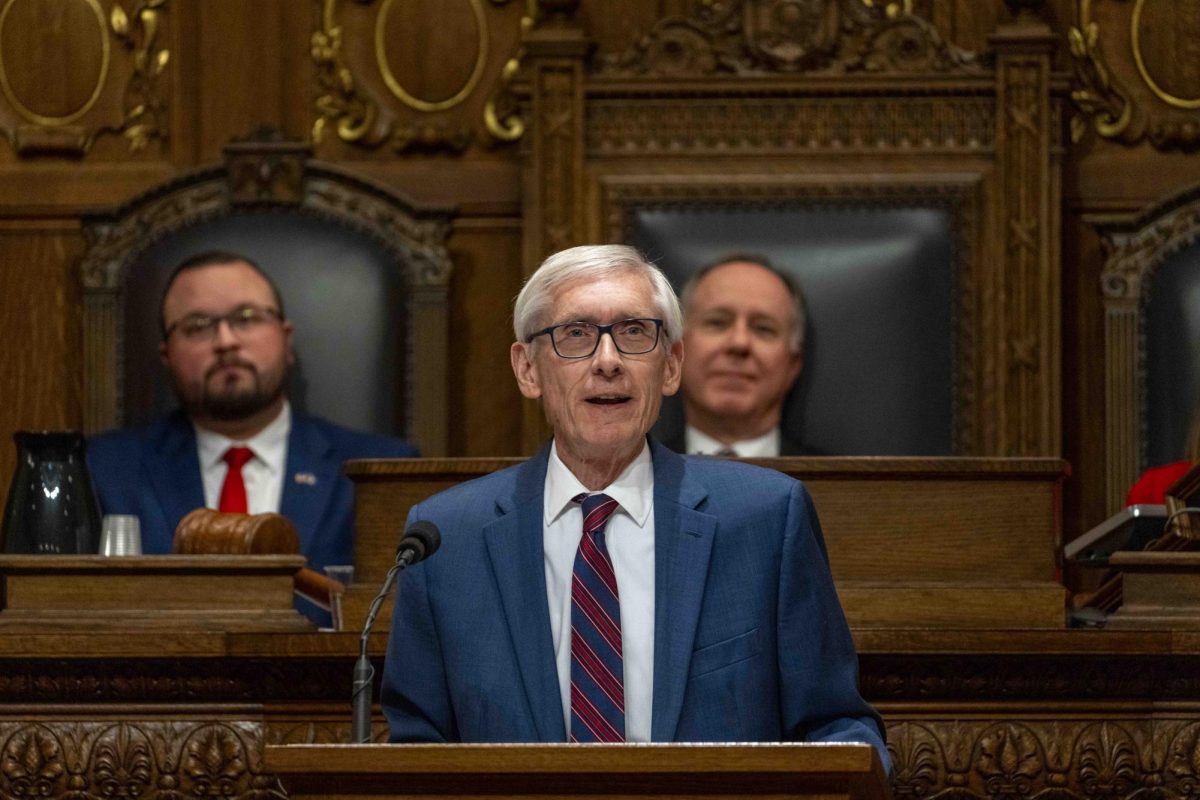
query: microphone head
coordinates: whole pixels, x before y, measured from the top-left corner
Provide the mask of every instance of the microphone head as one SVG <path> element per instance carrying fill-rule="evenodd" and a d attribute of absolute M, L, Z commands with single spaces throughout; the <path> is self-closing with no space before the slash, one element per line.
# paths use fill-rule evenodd
<path fill-rule="evenodd" d="M 397 550 L 411 549 L 414 554 L 413 563 L 423 560 L 436 552 L 440 545 L 440 532 L 436 525 L 426 520 L 418 520 L 408 527 L 403 536 Z"/>

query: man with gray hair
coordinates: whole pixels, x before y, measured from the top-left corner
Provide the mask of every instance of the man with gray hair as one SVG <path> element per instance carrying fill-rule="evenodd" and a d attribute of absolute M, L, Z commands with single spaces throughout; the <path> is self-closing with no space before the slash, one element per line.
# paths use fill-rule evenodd
<path fill-rule="evenodd" d="M 793 278 L 760 255 L 729 254 L 701 268 L 687 282 L 682 291 L 685 322 L 684 341 L 688 355 L 681 378 L 686 428 L 681 436 L 666 443 L 679 452 L 749 457 L 816 454 L 781 427 L 784 400 L 801 373 L 806 312 L 803 295 Z"/>
<path fill-rule="evenodd" d="M 727 460 L 680 457 L 647 437 L 663 398 L 678 389 L 683 360 L 679 305 L 664 275 L 629 247 L 576 247 L 551 256 L 531 277 L 516 300 L 511 363 L 523 395 L 541 400 L 554 438 L 529 462 L 454 487 L 413 507 L 408 523 L 430 520 L 443 533 L 439 554 L 407 571 L 398 591 L 381 698 L 393 741 L 530 742 L 764 741 L 858 741 L 871 743 L 887 765 L 881 721 L 857 690 L 857 657 L 834 589 L 815 509 L 803 485 L 781 473 Z"/>

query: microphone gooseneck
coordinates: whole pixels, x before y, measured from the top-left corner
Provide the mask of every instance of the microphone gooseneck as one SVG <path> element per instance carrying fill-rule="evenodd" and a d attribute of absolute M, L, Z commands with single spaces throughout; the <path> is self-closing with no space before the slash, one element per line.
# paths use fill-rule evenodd
<path fill-rule="evenodd" d="M 414 523 L 406 530 L 400 541 L 394 563 L 387 574 L 383 586 L 370 605 L 360 638 L 360 652 L 352 673 L 352 704 L 351 739 L 352 743 L 369 743 L 374 669 L 367 653 L 370 633 L 383 601 L 391 590 L 400 571 L 434 554 L 440 545 L 440 532 L 435 524 L 422 520 Z"/>

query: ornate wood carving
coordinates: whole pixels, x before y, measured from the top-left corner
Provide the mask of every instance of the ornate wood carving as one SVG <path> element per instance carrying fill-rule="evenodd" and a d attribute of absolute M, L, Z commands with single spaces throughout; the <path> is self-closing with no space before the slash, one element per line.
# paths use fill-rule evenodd
<path fill-rule="evenodd" d="M 1076 0 L 1077 25 L 1068 30 L 1074 73 L 1072 96 L 1078 111 L 1071 123 L 1073 141 L 1081 141 L 1091 127 L 1102 137 L 1132 145 L 1147 140 L 1158 150 L 1193 149 L 1200 144 L 1200 23 L 1195 7 L 1141 0 Z"/>
<path fill-rule="evenodd" d="M 159 42 L 168 0 L 137 0 L 128 12 L 119 0 L 112 0 L 107 15 L 99 0 L 66 0 L 51 4 L 5 0 L 0 6 L 0 85 L 5 103 L 0 109 L 0 129 L 19 155 L 50 154 L 70 156 L 85 156 L 98 136 L 109 132 L 123 136 L 133 154 L 148 148 L 151 143 L 165 140 L 167 129 L 164 73 L 171 51 Z M 69 67 L 43 61 L 45 53 L 73 52 Z M 56 80 L 58 91 L 47 93 L 42 89 Z"/>
<path fill-rule="evenodd" d="M 589 157 L 630 154 L 747 155 L 794 154 L 798 152 L 852 152 L 989 153 L 995 144 L 994 101 L 989 97 L 930 92 L 912 95 L 829 97 L 764 96 L 748 91 L 715 91 L 694 97 L 685 92 L 673 92 L 668 96 L 633 95 L 616 90 L 598 90 L 590 94 L 586 144 Z"/>
<path fill-rule="evenodd" d="M 446 378 L 444 322 L 451 263 L 445 244 L 452 212 L 446 208 L 415 205 L 388 190 L 331 165 L 310 160 L 307 147 L 259 133 L 255 140 L 235 143 L 226 150 L 226 164 L 195 171 L 141 195 L 109 213 L 90 215 L 84 230 L 89 247 L 79 267 L 85 294 L 84 340 L 85 430 L 92 432 L 121 424 L 123 331 L 122 290 L 128 268 L 151 246 L 174 232 L 220 216 L 236 213 L 239 207 L 253 206 L 315 214 L 374 239 L 402 264 L 408 288 L 406 406 L 407 428 L 426 454 L 444 453 L 446 430 Z"/>
<path fill-rule="evenodd" d="M 975 67 L 973 55 L 945 43 L 925 20 L 911 14 L 911 3 L 877 2 L 858 0 L 730 0 L 695 4 L 690 17 L 662 19 L 647 36 L 622 53 L 607 55 L 597 61 L 599 75 L 752 75 L 775 72 L 839 74 L 861 72 L 880 74 L 914 72 L 970 73 Z"/>
<path fill-rule="evenodd" d="M 1149 209 L 1135 219 L 1098 224 L 1105 256 L 1100 287 L 1104 297 L 1105 315 L 1106 507 L 1111 512 L 1122 507 L 1127 489 L 1133 484 L 1144 465 L 1144 446 L 1146 429 L 1146 378 L 1145 353 L 1142 344 L 1144 289 L 1157 270 L 1172 254 L 1200 240 L 1200 189 L 1190 189 Z"/>
<path fill-rule="evenodd" d="M 507 90 L 523 56 L 515 40 L 518 30 L 509 30 L 510 13 L 495 14 L 487 9 L 508 7 L 512 0 L 458 0 L 456 4 L 469 11 L 475 33 L 470 68 L 454 91 L 426 98 L 392 70 L 389 25 L 405 18 L 406 8 L 392 0 L 359 0 L 353 4 L 330 0 L 315 0 L 319 8 L 319 26 L 311 36 L 311 54 L 317 69 L 318 96 L 312 138 L 318 146 L 330 132 L 343 142 L 369 149 L 387 148 L 396 153 L 443 151 L 458 154 L 466 150 L 482 133 L 505 142 L 519 139 L 523 126 Z M 529 28 L 536 13 L 535 0 L 526 0 L 520 31 Z M 463 52 L 447 52 L 445 59 L 462 58 Z M 496 50 L 513 54 L 498 56 Z"/>
<path fill-rule="evenodd" d="M 11 798 L 56 798 L 76 800 L 99 797 L 143 797 L 164 800 L 205 797 L 283 800 L 286 796 L 274 775 L 262 772 L 262 724 L 250 722 L 130 720 L 117 722 L 109 721 L 0 722 L 0 796 Z"/>
<path fill-rule="evenodd" d="M 992 40 L 997 52 L 997 158 L 1000 166 L 1003 255 L 995 281 L 986 291 L 995 292 L 1000 335 L 994 343 L 1004 351 L 993 354 L 993 368 L 985 378 L 996 390 L 984 393 L 999 403 L 987 411 L 985 436 L 994 452 L 1006 455 L 1047 455 L 1061 451 L 1059 338 L 1061 326 L 1058 299 L 1061 293 L 1058 252 L 1059 227 L 1057 210 L 1060 196 L 1057 131 L 1052 128 L 1050 59 L 1055 44 L 1049 28 L 1024 15 L 1011 25 L 1003 26 Z"/>

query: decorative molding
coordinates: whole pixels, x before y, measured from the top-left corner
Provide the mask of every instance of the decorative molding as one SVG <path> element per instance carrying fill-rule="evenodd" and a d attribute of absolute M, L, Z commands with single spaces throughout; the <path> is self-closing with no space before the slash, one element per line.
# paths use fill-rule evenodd
<path fill-rule="evenodd" d="M 387 62 L 386 20 L 396 4 L 393 0 L 380 0 L 373 24 L 371 63 L 377 75 L 357 74 L 347 53 L 349 30 L 338 18 L 339 0 L 315 0 L 320 10 L 319 25 L 311 37 L 311 54 L 315 65 L 318 95 L 312 133 L 313 144 L 320 145 L 331 133 L 343 142 L 370 149 L 387 148 L 398 154 L 440 152 L 461 154 L 475 142 L 480 122 L 488 136 L 503 142 L 518 140 L 524 127 L 511 97 L 510 87 L 524 54 L 520 47 L 500 65 L 498 83 L 484 103 L 480 120 L 474 122 L 464 115 L 474 115 L 472 99 L 480 92 L 492 67 L 489 19 L 483 0 L 461 0 L 469 5 L 478 28 L 477 53 L 468 78 L 451 97 L 435 100 L 418 97 L 400 83 Z M 536 0 L 526 0 L 527 12 L 521 23 L 522 31 L 530 30 L 537 16 Z M 491 7 L 502 8 L 512 0 L 488 0 Z M 373 6 L 377 0 L 356 0 L 355 7 Z"/>
<path fill-rule="evenodd" d="M 30 109 L 13 89 L 4 60 L 0 58 L 0 88 L 15 116 L 7 127 L 0 130 L 10 141 L 19 156 L 42 155 L 81 157 L 89 152 L 98 136 L 107 133 L 123 135 L 131 153 L 138 153 L 167 138 L 167 106 L 162 78 L 170 59 L 170 49 L 158 46 L 167 0 L 137 0 L 131 12 L 127 12 L 120 2 L 114 0 L 107 18 L 98 0 L 77 0 L 95 15 L 100 42 L 100 59 L 87 99 L 76 108 L 62 115 L 50 115 Z M 7 0 L 0 9 L 0 25 L 4 24 L 16 0 Z M 113 59 L 113 40 L 129 55 L 128 61 Z M 119 98 L 108 88 L 126 74 L 123 92 Z M 66 35 L 69 31 L 58 30 L 57 35 Z"/>
<path fill-rule="evenodd" d="M 889 750 L 894 760 L 893 793 L 898 798 L 985 800 L 1033 798 L 1132 800 L 1138 797 L 1191 798 L 1200 780 L 1200 725 L 1193 707 L 1170 718 L 1146 715 L 1117 719 L 1079 714 L 1055 714 L 1053 719 L 1038 719 L 1035 715 L 1007 720 L 976 720 L 966 717 L 891 722 L 888 727 Z"/>
<path fill-rule="evenodd" d="M 978 327 L 974 299 L 979 269 L 974 256 L 978 249 L 978 232 L 974 209 L 979 204 L 981 187 L 976 179 L 955 180 L 936 176 L 906 180 L 897 176 L 888 181 L 857 182 L 851 177 L 814 178 L 807 181 L 771 176 L 741 175 L 722 177 L 694 175 L 678 180 L 648 176 L 609 176 L 600 179 L 600 207 L 604 226 L 597 232 L 604 241 L 633 241 L 631 225 L 636 211 L 690 208 L 763 209 L 808 206 L 859 208 L 940 208 L 952 215 L 951 229 L 958 233 L 950 254 L 956 270 L 953 277 L 955 302 L 951 310 L 952 368 L 952 449 L 955 454 L 979 453 L 978 408 Z"/>
<path fill-rule="evenodd" d="M 994 453 L 1012 456 L 1052 456 L 1061 453 L 1060 266 L 1057 259 L 1059 181 L 1056 163 L 1059 133 L 1052 128 L 1055 101 L 1051 99 L 1053 36 L 1047 26 L 1028 19 L 1032 12 L 1026 7 L 1014 25 L 1002 26 L 991 40 L 996 51 L 997 153 L 999 176 L 1002 254 L 992 286 L 998 300 L 995 343 L 1004 349 L 992 354 L 996 366 L 987 370 L 993 398 L 1001 398 L 1002 413 L 988 413 L 988 440 Z M 1018 6 L 1039 6 L 1026 0 L 1014 0 Z"/>
<path fill-rule="evenodd" d="M 589 155 L 656 154 L 682 155 L 789 154 L 806 151 L 926 153 L 930 152 L 987 153 L 995 146 L 995 99 L 977 96 L 918 94 L 862 97 L 765 97 L 731 93 L 726 96 L 683 97 L 639 96 L 606 93 L 589 98 L 586 144 Z"/>
<path fill-rule="evenodd" d="M 1200 145 L 1200 73 L 1168 76 L 1175 85 L 1190 82 L 1191 96 L 1183 96 L 1179 88 L 1167 88 L 1161 71 L 1164 63 L 1180 69 L 1192 69 L 1200 57 L 1196 42 L 1200 40 L 1200 20 L 1192 11 L 1169 4 L 1154 4 L 1160 17 L 1149 25 L 1177 30 L 1176 36 L 1153 38 L 1154 47 L 1174 46 L 1174 50 L 1161 56 L 1159 64 L 1152 64 L 1147 52 L 1143 19 L 1152 9 L 1144 0 L 1076 0 L 1077 25 L 1067 29 L 1073 66 L 1072 98 L 1078 111 L 1071 121 L 1072 140 L 1082 142 L 1090 127 L 1101 137 L 1131 146 L 1148 140 L 1156 150 L 1191 150 Z M 1109 6 L 1102 15 L 1094 13 L 1099 5 Z"/>
<path fill-rule="evenodd" d="M 130 150 L 135 153 L 144 149 L 154 140 L 165 140 L 167 134 L 166 105 L 159 91 L 159 82 L 170 58 L 170 52 L 167 48 L 156 49 L 162 11 L 168 0 L 139 0 L 131 15 L 126 16 L 121 5 L 114 2 L 110 22 L 114 35 L 133 56 L 134 69 L 125 89 L 125 116 L 121 131 L 128 141 Z"/>
<path fill-rule="evenodd" d="M 925 20 L 906 11 L 912 5 L 868 0 L 726 0 L 695 4 L 690 17 L 661 19 L 649 34 L 622 53 L 608 54 L 596 60 L 595 73 L 605 76 L 696 76 L 722 74 L 742 76 L 776 73 L 837 74 L 856 73 L 887 74 L 919 72 L 970 74 L 980 71 L 974 55 L 947 44 Z"/>
<path fill-rule="evenodd" d="M 262 725 L 254 722 L 174 721 L 92 722 L 0 723 L 0 796 L 11 798 L 60 798 L 64 800 L 83 800 L 87 798 L 147 797 L 168 800 L 202 797 L 218 797 L 233 800 L 285 800 L 287 796 L 276 777 L 262 771 Z"/>

